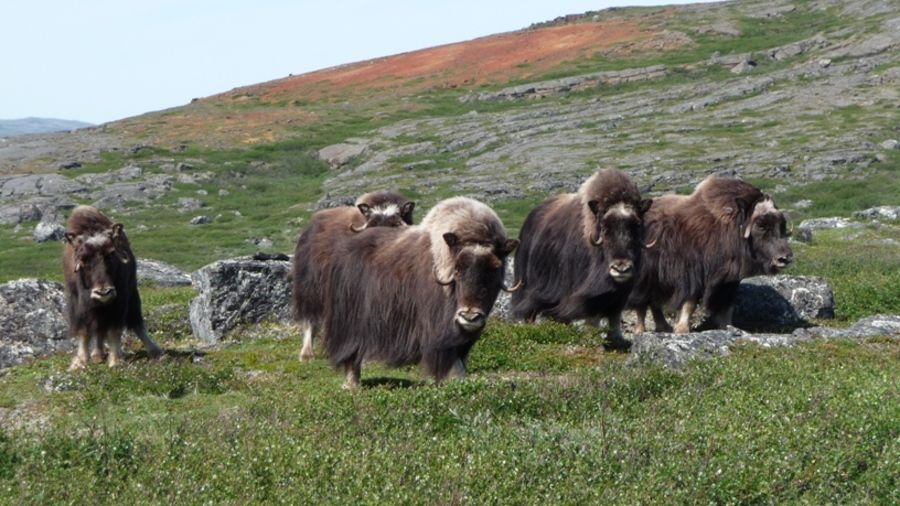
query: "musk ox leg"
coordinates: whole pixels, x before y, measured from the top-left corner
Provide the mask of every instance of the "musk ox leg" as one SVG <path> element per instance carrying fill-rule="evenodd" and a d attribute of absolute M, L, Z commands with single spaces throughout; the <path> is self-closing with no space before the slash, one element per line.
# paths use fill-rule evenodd
<path fill-rule="evenodd" d="M 654 305 L 650 306 L 656 332 L 662 332 L 671 333 L 673 330 L 672 326 L 668 323 L 663 312 L 662 307 Z"/>
<path fill-rule="evenodd" d="M 358 390 L 360 386 L 361 364 L 355 361 L 344 364 L 345 372 L 346 374 L 345 381 L 342 386 L 343 389 L 353 391 Z"/>
<path fill-rule="evenodd" d="M 311 321 L 305 320 L 301 320 L 298 325 L 303 336 L 303 344 L 299 354 L 299 361 L 308 361 L 314 359 L 313 342 L 313 335 L 314 327 Z"/>
<path fill-rule="evenodd" d="M 104 342 L 102 334 L 99 334 L 90 339 L 90 358 L 91 362 L 96 364 L 103 363 L 105 359 Z"/>
<path fill-rule="evenodd" d="M 107 337 L 109 348 L 108 364 L 110 368 L 123 365 L 122 334 L 122 330 L 115 329 L 108 332 Z"/>
<path fill-rule="evenodd" d="M 465 379 L 467 376 L 467 367 L 466 362 L 463 358 L 458 358 L 454 363 L 448 372 L 446 376 L 447 379 Z"/>
<path fill-rule="evenodd" d="M 148 354 L 152 359 L 163 355 L 163 351 L 150 337 L 142 320 L 133 330 L 133 331 L 143 344 Z"/>
<path fill-rule="evenodd" d="M 78 338 L 79 340 L 77 352 L 70 365 L 69 370 L 72 371 L 84 368 L 88 362 L 88 351 L 90 339 L 90 335 L 85 328 L 78 333 Z"/>
<path fill-rule="evenodd" d="M 609 326 L 609 330 L 607 336 L 607 341 L 606 348 L 616 350 L 626 350 L 630 347 L 631 343 L 625 339 L 621 329 L 621 312 L 616 312 L 608 316 Z"/>
<path fill-rule="evenodd" d="M 716 312 L 713 316 L 713 320 L 718 329 L 724 329 L 732 323 L 733 311 L 733 305 L 727 307 Z"/>
<path fill-rule="evenodd" d="M 696 308 L 696 302 L 692 300 L 688 300 L 682 305 L 679 317 L 674 328 L 674 332 L 680 334 L 688 333 L 690 330 L 690 320 Z"/>
<path fill-rule="evenodd" d="M 637 334 L 642 334 L 646 332 L 645 322 L 646 318 L 647 308 L 646 306 L 641 306 L 634 309 L 636 316 L 636 323 L 634 333 Z"/>

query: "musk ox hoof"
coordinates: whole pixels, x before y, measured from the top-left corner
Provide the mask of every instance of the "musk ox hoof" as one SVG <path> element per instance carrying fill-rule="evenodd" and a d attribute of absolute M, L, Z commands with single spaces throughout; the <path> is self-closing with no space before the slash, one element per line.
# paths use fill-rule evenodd
<path fill-rule="evenodd" d="M 360 386 L 359 382 L 346 381 L 341 385 L 342 390 L 350 391 L 351 392 L 355 392 L 359 390 Z"/>
<path fill-rule="evenodd" d="M 108 362 L 108 366 L 111 368 L 116 368 L 120 367 L 124 365 L 124 360 L 123 362 L 122 358 L 115 355 L 110 354 Z"/>
<path fill-rule="evenodd" d="M 76 356 L 73 359 L 68 369 L 70 371 L 76 371 L 84 369 L 88 362 L 84 359 Z"/>
<path fill-rule="evenodd" d="M 306 362 L 310 361 L 314 359 L 314 351 L 310 349 L 302 348 L 299 354 L 299 361 Z"/>
<path fill-rule="evenodd" d="M 685 324 L 677 323 L 674 328 L 674 333 L 679 334 L 685 334 L 690 332 L 690 329 L 689 324 Z"/>
<path fill-rule="evenodd" d="M 620 333 L 608 335 L 605 343 L 604 344 L 604 349 L 608 351 L 626 351 L 630 349 L 632 343 L 624 338 Z"/>
<path fill-rule="evenodd" d="M 99 364 L 104 362 L 106 358 L 106 357 L 102 351 L 96 350 L 90 354 L 90 361 L 95 364 Z"/>

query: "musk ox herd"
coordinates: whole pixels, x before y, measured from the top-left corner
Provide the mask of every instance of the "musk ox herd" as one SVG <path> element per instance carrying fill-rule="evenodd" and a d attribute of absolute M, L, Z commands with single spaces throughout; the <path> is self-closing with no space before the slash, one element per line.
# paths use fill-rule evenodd
<path fill-rule="evenodd" d="M 384 191 L 362 195 L 354 206 L 317 211 L 297 241 L 291 274 L 293 313 L 303 339 L 300 360 L 308 360 L 314 356 L 313 339 L 316 335 L 333 366 L 344 369 L 346 388 L 358 388 L 362 363 L 374 360 L 393 366 L 422 364 L 435 381 L 465 376 L 468 356 L 482 333 L 500 290 L 511 292 L 511 316 L 530 323 L 541 317 L 566 322 L 582 319 L 597 326 L 603 318 L 608 322 L 607 347 L 628 348 L 620 326 L 623 310 L 633 309 L 639 318 L 635 333 L 646 332 L 645 317 L 649 307 L 657 331 L 686 333 L 698 304 L 704 306 L 719 329 L 729 324 L 739 281 L 747 276 L 777 273 L 792 262 L 785 217 L 767 194 L 741 179 L 711 176 L 700 182 L 691 194 L 643 198 L 633 180 L 618 170 L 604 169 L 590 176 L 575 193 L 552 196 L 530 211 L 517 239 L 510 238 L 497 214 L 490 207 L 472 198 L 456 197 L 438 202 L 417 225 L 413 220 L 414 203 L 396 192 Z M 136 262 L 122 225 L 113 222 L 93 207 L 76 207 L 68 222 L 63 259 L 70 333 L 80 341 L 72 368 L 84 367 L 90 360 L 103 362 L 107 348 L 110 367 L 122 361 L 121 336 L 126 327 L 138 336 L 152 357 L 162 351 L 149 337 L 143 321 L 136 279 Z M 513 287 L 503 285 L 508 258 L 515 251 Z M 678 313 L 674 328 L 666 321 L 666 308 Z"/>

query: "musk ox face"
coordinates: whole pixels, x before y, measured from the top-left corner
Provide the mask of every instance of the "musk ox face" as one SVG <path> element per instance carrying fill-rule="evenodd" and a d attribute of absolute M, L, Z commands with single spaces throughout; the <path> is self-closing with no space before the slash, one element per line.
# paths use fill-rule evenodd
<path fill-rule="evenodd" d="M 451 280 L 444 281 L 438 280 L 441 285 L 453 285 L 457 306 L 454 319 L 455 323 L 465 332 L 478 332 L 482 330 L 499 292 L 503 287 L 505 259 L 519 243 L 516 239 L 504 240 L 497 244 L 463 243 L 455 233 L 447 233 L 442 236 L 453 254 L 453 275 Z"/>
<path fill-rule="evenodd" d="M 391 203 L 373 206 L 365 203 L 358 204 L 357 207 L 365 219 L 365 223 L 361 227 L 351 226 L 353 231 L 358 232 L 371 227 L 399 227 L 413 224 L 413 211 L 415 206 L 414 202 L 408 201 L 401 203 Z"/>
<path fill-rule="evenodd" d="M 637 207 L 620 202 L 606 209 L 601 208 L 597 201 L 588 202 L 589 208 L 595 219 L 595 228 L 590 238 L 592 245 L 602 249 L 609 266 L 608 273 L 615 283 L 625 283 L 630 281 L 636 273 L 641 252 L 643 236 L 643 215 L 650 207 L 652 200 L 644 198 Z"/>
<path fill-rule="evenodd" d="M 783 213 L 777 209 L 771 199 L 767 198 L 756 205 L 743 237 L 750 242 L 751 253 L 754 259 L 760 266 L 764 274 L 776 274 L 789 265 L 793 259 L 793 254 L 788 242 L 789 235 L 787 229 L 786 219 Z"/>
<path fill-rule="evenodd" d="M 73 250 L 73 270 L 79 281 L 79 289 L 89 293 L 91 302 L 96 306 L 108 305 L 118 295 L 113 281 L 118 277 L 119 270 L 124 268 L 124 264 L 130 263 L 130 257 L 122 252 L 119 247 L 123 228 L 122 224 L 116 224 L 105 231 L 86 236 L 67 233 L 65 237 L 66 241 Z"/>

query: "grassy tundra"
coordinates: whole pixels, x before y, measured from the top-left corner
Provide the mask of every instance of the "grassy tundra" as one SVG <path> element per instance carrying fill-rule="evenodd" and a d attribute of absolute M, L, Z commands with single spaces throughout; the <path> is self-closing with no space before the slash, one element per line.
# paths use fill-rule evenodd
<path fill-rule="evenodd" d="M 88 367 L 85 372 L 67 373 L 68 356 L 54 356 L 0 372 L 0 504 L 164 503 L 417 504 L 471 503 L 562 504 L 711 503 L 900 504 L 900 342 L 895 338 L 810 343 L 785 350 L 742 345 L 728 358 L 691 363 L 682 371 L 624 365 L 624 354 L 602 352 L 602 332 L 548 323 L 529 326 L 492 321 L 470 356 L 470 379 L 435 387 L 415 368 L 391 370 L 369 365 L 360 393 L 340 392 L 342 377 L 322 359 L 298 363 L 295 329 L 269 325 L 243 329 L 215 348 L 201 349 L 191 337 L 186 314 L 193 290 L 140 287 L 150 336 L 170 352 L 156 363 L 137 350 L 124 368 Z M 771 17 L 753 17 L 747 12 L 768 2 L 732 2 L 709 12 L 731 21 L 739 37 L 697 30 L 697 15 L 672 9 L 621 10 L 609 15 L 689 34 L 693 43 L 658 51 L 587 54 L 535 72 L 530 61 L 516 67 L 523 75 L 472 85 L 470 91 L 417 80 L 362 92 L 328 89 L 315 99 L 237 93 L 107 126 L 149 147 L 108 153 L 65 175 L 106 172 L 134 162 L 149 173 L 162 171 L 159 160 L 185 161 L 215 176 L 198 184 L 178 183 L 161 199 L 109 214 L 124 223 L 135 253 L 191 270 L 218 259 L 254 252 L 252 238 L 271 237 L 276 251 L 289 251 L 335 173 L 314 155 L 317 149 L 355 137 L 372 136 L 379 143 L 433 143 L 443 149 L 442 126 L 476 120 L 490 134 L 508 118 L 575 107 L 576 112 L 681 90 L 744 82 L 722 67 L 705 63 L 715 50 L 724 55 L 760 51 L 824 34 L 835 42 L 867 36 L 896 14 L 848 15 L 840 7 L 797 1 L 795 10 Z M 600 148 L 567 169 L 582 176 L 608 163 L 633 173 L 653 164 L 654 175 L 670 171 L 680 183 L 658 183 L 653 192 L 687 190 L 690 180 L 738 162 L 715 159 L 715 152 L 763 153 L 762 161 L 740 162 L 748 170 L 789 157 L 795 166 L 829 148 L 867 146 L 868 164 L 835 161 L 832 173 L 817 180 L 795 173 L 751 176 L 796 223 L 808 217 L 845 216 L 874 205 L 900 205 L 900 150 L 877 148 L 884 139 L 897 138 L 897 102 L 874 93 L 891 94 L 890 87 L 867 83 L 830 100 L 753 102 L 815 87 L 827 70 L 777 80 L 771 87 L 690 112 L 665 113 L 684 97 L 665 98 L 646 115 L 579 119 L 574 132 L 589 132 Z M 835 286 L 836 319 L 828 325 L 846 325 L 865 315 L 900 312 L 900 223 L 867 223 L 862 228 L 817 232 L 811 244 L 793 243 L 795 262 L 786 273 L 823 276 Z M 501 141 L 469 156 L 449 150 L 389 157 L 376 176 L 398 176 L 394 186 L 425 209 L 455 192 L 472 159 L 503 145 Z M 659 63 L 670 66 L 670 73 L 660 80 L 608 86 L 535 101 L 460 102 L 465 93 L 591 72 L 642 67 Z M 0 281 L 26 277 L 62 278 L 59 243 L 34 244 L 28 227 L 0 226 Z M 522 185 L 521 194 L 491 201 L 513 238 L 529 210 L 551 192 L 531 189 L 525 160 L 504 153 L 496 157 Z M 304 121 L 273 123 L 274 139 L 242 143 L 225 138 L 180 139 L 191 132 L 217 132 L 228 116 L 296 115 Z M 825 56 L 817 54 L 759 59 L 749 78 L 779 74 Z M 205 190 L 203 214 L 216 217 L 212 224 L 195 228 L 172 204 Z M 862 70 L 880 75 L 900 66 L 895 49 Z M 381 128 L 421 119 L 414 133 L 389 138 L 376 133 Z M 441 171 L 454 175 L 451 183 L 417 184 Z M 838 67 L 851 57 L 834 57 L 828 69 Z M 811 110 L 781 113 L 799 102 Z"/>

